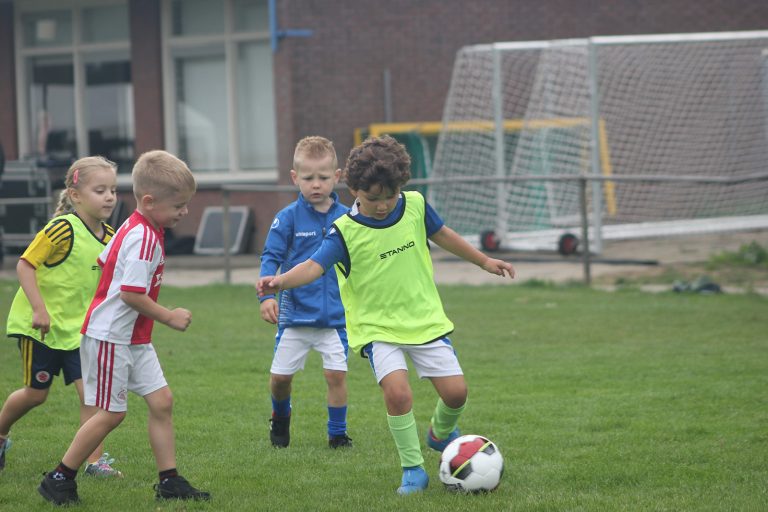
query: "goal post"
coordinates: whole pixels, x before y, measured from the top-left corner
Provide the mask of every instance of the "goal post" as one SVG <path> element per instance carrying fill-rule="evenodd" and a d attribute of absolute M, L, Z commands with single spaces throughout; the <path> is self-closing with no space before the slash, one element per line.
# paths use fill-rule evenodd
<path fill-rule="evenodd" d="M 486 230 L 495 230 L 503 243 L 546 232 L 579 232 L 578 178 L 588 179 L 592 191 L 587 197 L 592 246 L 599 252 L 602 238 L 654 237 L 652 224 L 659 223 L 659 235 L 686 230 L 668 228 L 673 223 L 699 230 L 734 229 L 735 219 L 768 219 L 768 180 L 741 182 L 740 178 L 768 171 L 768 68 L 766 61 L 768 31 L 601 37 L 567 40 L 502 43 L 464 47 L 457 53 L 431 173 L 436 180 L 462 176 L 485 178 L 474 184 L 430 185 L 431 199 L 449 224 L 470 240 Z M 510 181 L 514 177 L 529 176 L 537 179 Z M 754 229 L 755 222 L 742 222 L 746 229 Z M 645 180 L 621 179 L 644 175 Z M 546 179 L 571 176 L 573 180 Z M 484 179 L 498 177 L 496 184 Z M 717 182 L 718 177 L 734 178 Z"/>
<path fill-rule="evenodd" d="M 487 137 L 495 136 L 496 125 L 494 121 L 474 120 L 448 122 L 434 121 L 387 123 L 373 123 L 364 129 L 357 128 L 354 135 L 355 145 L 360 144 L 365 136 L 375 137 L 386 134 L 397 137 L 406 134 L 416 134 L 430 141 L 437 139 L 442 133 L 449 132 L 466 135 L 472 133 Z M 507 144 L 513 144 L 523 130 L 533 130 L 543 133 L 548 130 L 557 131 L 565 135 L 570 130 L 577 131 L 588 126 L 591 121 L 587 118 L 563 118 L 546 119 L 506 119 L 501 122 L 504 136 L 512 141 Z M 611 175 L 610 154 L 604 120 L 599 120 L 599 145 L 601 157 L 600 173 L 606 177 Z M 615 212 L 615 200 L 612 182 L 607 182 L 604 191 L 604 200 L 608 214 Z M 432 173 L 434 154 L 431 154 L 423 159 L 430 163 L 424 177 L 433 178 Z M 436 143 L 427 142 L 423 146 L 435 147 Z M 554 217 L 556 213 L 554 209 L 550 213 Z"/>

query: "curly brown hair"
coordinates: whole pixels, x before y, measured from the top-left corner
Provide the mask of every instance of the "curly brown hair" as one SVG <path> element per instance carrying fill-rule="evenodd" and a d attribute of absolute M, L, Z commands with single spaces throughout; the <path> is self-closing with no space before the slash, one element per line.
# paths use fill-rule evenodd
<path fill-rule="evenodd" d="M 350 189 L 366 191 L 377 185 L 393 191 L 399 189 L 407 183 L 411 177 L 410 170 L 411 159 L 404 146 L 388 135 L 384 135 L 374 138 L 369 137 L 361 144 L 352 149 L 346 163 L 343 173 L 343 178 Z"/>

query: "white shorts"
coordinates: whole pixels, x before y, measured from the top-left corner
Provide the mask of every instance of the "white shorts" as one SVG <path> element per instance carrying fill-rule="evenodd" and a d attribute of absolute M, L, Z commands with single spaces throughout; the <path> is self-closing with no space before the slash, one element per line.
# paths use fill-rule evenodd
<path fill-rule="evenodd" d="M 449 338 L 445 337 L 423 345 L 410 345 L 381 342 L 374 342 L 367 345 L 362 350 L 367 357 L 378 383 L 391 372 L 398 370 L 408 370 L 405 354 L 409 355 L 419 377 L 424 378 L 464 375 Z"/>
<path fill-rule="evenodd" d="M 345 329 L 305 327 L 288 327 L 278 330 L 272 364 L 270 372 L 279 375 L 292 375 L 303 369 L 310 350 L 313 349 L 321 354 L 324 369 L 329 370 L 347 371 L 348 344 Z"/>
<path fill-rule="evenodd" d="M 151 343 L 136 345 L 117 344 L 99 340 L 83 335 L 81 343 L 80 352 L 85 404 L 98 407 L 111 412 L 123 412 L 127 410 L 127 392 L 131 391 L 142 397 L 168 385 L 167 384 L 155 350 Z"/>

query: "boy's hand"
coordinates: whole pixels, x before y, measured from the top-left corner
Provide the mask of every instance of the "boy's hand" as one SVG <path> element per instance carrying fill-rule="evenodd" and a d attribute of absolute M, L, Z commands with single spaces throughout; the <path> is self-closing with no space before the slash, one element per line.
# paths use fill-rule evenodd
<path fill-rule="evenodd" d="M 44 307 L 41 311 L 33 311 L 33 315 L 32 324 L 33 329 L 39 329 L 41 334 L 40 342 L 43 342 L 46 334 L 50 331 L 50 318 L 47 311 Z"/>
<path fill-rule="evenodd" d="M 263 301 L 260 305 L 260 311 L 262 319 L 270 323 L 275 324 L 277 323 L 279 310 L 277 302 L 275 299 L 270 298 Z"/>
<path fill-rule="evenodd" d="M 278 280 L 278 278 L 274 276 L 266 276 L 259 279 L 256 285 L 259 297 L 263 297 L 264 295 L 277 294 L 280 290 Z"/>
<path fill-rule="evenodd" d="M 490 273 L 495 274 L 501 276 L 509 275 L 510 279 L 515 277 L 515 271 L 513 267 L 510 263 L 497 259 L 492 258 L 488 258 L 482 266 L 483 269 Z"/>
<path fill-rule="evenodd" d="M 189 310 L 182 308 L 176 308 L 170 311 L 170 317 L 167 325 L 172 328 L 181 331 L 185 331 L 191 323 L 191 313 Z"/>

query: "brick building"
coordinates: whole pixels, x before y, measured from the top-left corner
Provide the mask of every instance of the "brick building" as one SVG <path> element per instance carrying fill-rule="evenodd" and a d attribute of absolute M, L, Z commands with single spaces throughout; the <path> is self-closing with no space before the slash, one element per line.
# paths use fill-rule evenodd
<path fill-rule="evenodd" d="M 221 204 L 221 184 L 287 184 L 294 143 L 304 135 L 321 134 L 334 140 L 342 163 L 353 145 L 353 129 L 377 122 L 439 121 L 457 49 L 468 44 L 626 34 L 758 30 L 768 28 L 768 3 L 751 0 L 536 0 L 384 0 L 0 0 L 0 140 L 8 160 L 29 159 L 59 170 L 73 159 L 88 154 L 103 154 L 121 164 L 121 172 L 128 173 L 135 156 L 148 149 L 165 148 L 187 160 L 200 182 L 200 191 L 187 218 L 177 228 L 179 234 L 195 234 L 204 206 Z M 254 248 L 260 247 L 275 211 L 294 197 L 293 193 L 234 193 L 231 203 L 249 205 L 255 216 Z M 128 187 L 127 174 L 121 176 L 121 186 Z"/>

